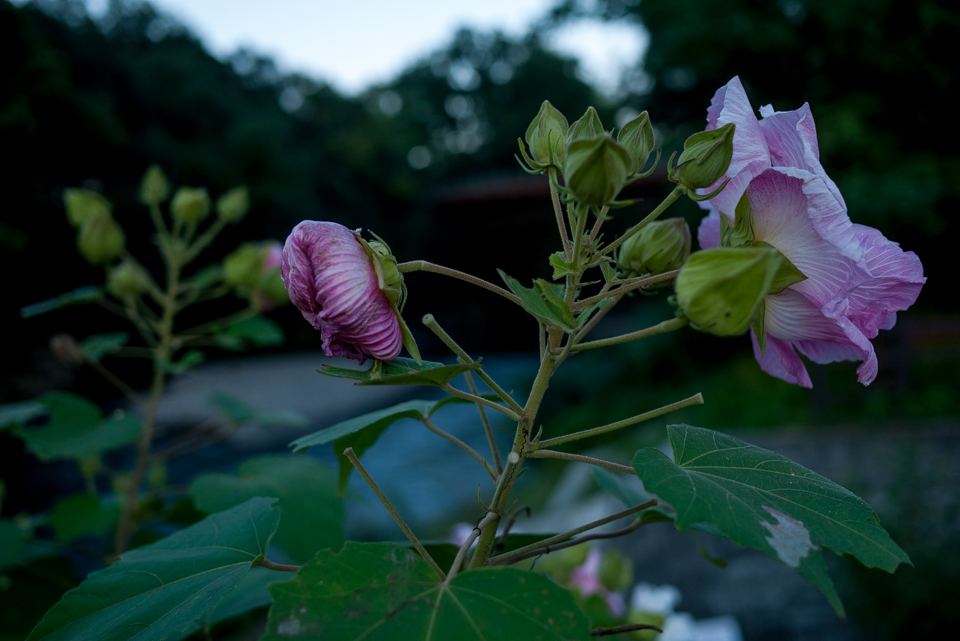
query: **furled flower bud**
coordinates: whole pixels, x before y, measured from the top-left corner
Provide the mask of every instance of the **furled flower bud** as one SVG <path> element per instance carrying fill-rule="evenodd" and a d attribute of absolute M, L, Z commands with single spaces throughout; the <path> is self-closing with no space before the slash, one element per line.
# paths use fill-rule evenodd
<path fill-rule="evenodd" d="M 590 206 L 601 207 L 613 201 L 626 181 L 631 161 L 628 152 L 608 135 L 603 134 L 594 138 L 577 140 L 568 145 L 564 169 L 564 179 L 566 186 L 581 204 Z"/>
<path fill-rule="evenodd" d="M 149 206 L 158 205 L 166 200 L 169 196 L 171 187 L 169 181 L 159 165 L 153 164 L 146 171 L 141 181 L 139 192 L 139 199 L 141 203 Z"/>
<path fill-rule="evenodd" d="M 174 219 L 186 223 L 198 223 L 209 215 L 211 205 L 209 196 L 205 188 L 180 187 L 174 195 L 170 205 L 170 209 Z"/>
<path fill-rule="evenodd" d="M 97 192 L 86 189 L 71 188 L 64 190 L 63 197 L 68 221 L 72 227 L 79 227 L 86 221 L 92 218 L 111 215 L 112 206 L 106 198 Z"/>
<path fill-rule="evenodd" d="M 685 186 L 690 189 L 705 188 L 715 184 L 727 172 L 733 153 L 733 142 L 735 126 L 732 122 L 717 129 L 700 132 L 689 137 L 684 144 L 684 149 L 679 158 L 675 167 L 670 170 L 670 179 Z"/>
<path fill-rule="evenodd" d="M 747 331 L 763 300 L 770 290 L 782 260 L 780 254 L 776 250 L 760 247 L 708 249 L 692 254 L 680 271 L 675 282 L 676 299 L 681 310 L 697 329 L 719 336 L 739 335 Z"/>
<path fill-rule="evenodd" d="M 653 150 L 655 142 L 653 129 L 649 119 L 648 113 L 644 111 L 637 117 L 625 125 L 618 134 L 618 142 L 629 152 L 631 159 L 631 164 L 628 174 L 633 175 L 638 174 L 644 167 L 650 154 Z"/>
<path fill-rule="evenodd" d="M 249 192 L 247 186 L 238 186 L 224 193 L 216 202 L 216 210 L 218 217 L 227 223 L 233 224 L 242 220 L 249 210 Z"/>
<path fill-rule="evenodd" d="M 535 161 L 545 166 L 561 167 L 564 157 L 564 150 L 568 128 L 568 123 L 562 113 L 552 106 L 549 101 L 544 101 L 536 117 L 530 124 L 526 132 L 525 139 L 529 147 L 530 154 Z"/>
<path fill-rule="evenodd" d="M 592 138 L 604 133 L 603 126 L 595 109 L 591 105 L 581 118 L 569 126 L 566 135 L 566 141 L 567 145 L 575 141 L 583 139 Z"/>
<path fill-rule="evenodd" d="M 109 272 L 106 285 L 107 291 L 116 298 L 122 300 L 136 297 L 146 289 L 149 277 L 139 265 L 128 261 L 124 261 Z"/>
<path fill-rule="evenodd" d="M 691 244 L 691 234 L 688 226 L 682 218 L 672 218 L 667 220 L 651 222 L 622 244 L 618 257 L 620 268 L 630 276 L 648 274 L 655 275 L 678 269 L 685 263 L 690 254 Z"/>
<path fill-rule="evenodd" d="M 392 360 L 399 354 L 403 340 L 399 316 L 381 288 L 373 261 L 355 233 L 343 226 L 333 222 L 303 221 L 294 228 L 284 246 L 281 264 L 281 273 L 291 300 L 300 310 L 306 320 L 322 333 L 324 351 L 329 356 L 342 356 L 364 362 L 368 357 L 383 361 Z"/>
<path fill-rule="evenodd" d="M 254 243 L 244 243 L 223 260 L 223 275 L 225 283 L 231 287 L 238 289 L 250 291 L 257 291 L 259 284 L 264 256 L 260 247 Z"/>
<path fill-rule="evenodd" d="M 119 256 L 125 246 L 125 235 L 122 229 L 112 216 L 106 214 L 86 219 L 80 227 L 77 239 L 78 250 L 89 263 L 96 265 L 101 265 L 109 263 Z"/>

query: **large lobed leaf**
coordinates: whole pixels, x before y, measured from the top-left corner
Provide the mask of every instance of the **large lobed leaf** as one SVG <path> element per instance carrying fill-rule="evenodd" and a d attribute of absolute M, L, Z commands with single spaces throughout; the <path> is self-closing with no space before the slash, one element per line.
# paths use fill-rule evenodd
<path fill-rule="evenodd" d="M 373 365 L 366 370 L 357 370 L 324 364 L 318 372 L 329 376 L 356 380 L 358 385 L 412 385 L 443 386 L 459 375 L 467 371 L 480 369 L 480 360 L 470 364 L 445 365 L 441 363 L 425 361 L 421 363 L 409 358 L 398 358 L 391 361 Z"/>
<path fill-rule="evenodd" d="M 809 580 L 822 591 L 839 615 L 843 616 L 843 607 L 828 575 L 820 549 L 826 547 L 838 554 L 850 553 L 868 567 L 876 567 L 892 572 L 901 562 L 910 563 L 906 553 L 893 542 L 868 504 L 844 488 L 780 455 L 715 431 L 684 425 L 671 425 L 667 429 L 675 461 L 656 449 L 648 448 L 637 451 L 632 464 L 647 490 L 673 505 L 677 527 L 682 529 L 701 523 L 713 525 L 739 545 L 753 547 L 784 563 Z"/>
<path fill-rule="evenodd" d="M 323 639 L 327 641 L 427 641 L 516 639 L 550 641 L 590 639 L 588 620 L 576 605 L 572 594 L 543 575 L 514 568 L 487 568 L 462 572 L 444 585 L 428 564 L 413 551 L 390 543 L 347 543 L 339 554 L 324 550 L 301 569 L 293 581 L 271 585 L 273 604 L 264 641 L 279 641 L 283 639 Z"/>
<path fill-rule="evenodd" d="M 279 521 L 279 510 L 272 505 L 276 499 L 257 497 L 224 512 L 212 515 L 192 526 L 152 544 L 124 554 L 114 565 L 89 575 L 81 585 L 65 594 L 33 630 L 28 640 L 113 641 L 159 641 L 181 633 L 213 608 L 244 579 L 253 564 L 263 558 Z"/>
<path fill-rule="evenodd" d="M 309 560 L 318 550 L 329 547 L 339 550 L 344 540 L 344 508 L 337 496 L 337 480 L 331 469 L 314 459 L 281 454 L 256 456 L 241 463 L 236 476 L 220 473 L 208 473 L 198 476 L 190 486 L 190 493 L 198 509 L 204 512 L 212 513 L 224 510 L 256 496 L 274 496 L 280 499 L 279 506 L 282 518 L 273 542 L 294 561 L 300 563 Z"/>

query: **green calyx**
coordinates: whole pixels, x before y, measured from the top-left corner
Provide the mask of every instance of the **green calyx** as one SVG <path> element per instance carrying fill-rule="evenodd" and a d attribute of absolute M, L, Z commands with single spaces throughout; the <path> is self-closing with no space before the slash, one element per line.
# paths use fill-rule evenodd
<path fill-rule="evenodd" d="M 684 149 L 675 166 L 669 168 L 669 178 L 674 182 L 682 184 L 690 190 L 708 187 L 716 183 L 726 173 L 732 157 L 735 126 L 732 122 L 717 129 L 700 132 L 689 137 L 684 144 Z"/>
<path fill-rule="evenodd" d="M 696 329 L 719 336 L 732 336 L 744 333 L 756 316 L 765 297 L 770 291 L 782 262 L 782 255 L 772 248 L 760 247 L 738 247 L 709 249 L 692 254 L 680 271 L 675 281 L 676 300 L 683 313 Z"/>
<path fill-rule="evenodd" d="M 101 214 L 84 220 L 80 227 L 77 239 L 77 247 L 82 256 L 93 265 L 104 265 L 110 263 L 122 253 L 125 247 L 125 235 L 122 229 L 110 214 Z"/>
<path fill-rule="evenodd" d="M 139 190 L 139 199 L 141 203 L 150 206 L 158 205 L 165 201 L 170 195 L 171 186 L 167 177 L 159 166 L 155 164 L 149 167 L 142 178 Z"/>
<path fill-rule="evenodd" d="M 568 128 L 567 120 L 560 111 L 553 107 L 549 101 L 544 101 L 537 115 L 529 125 L 525 135 L 525 139 L 529 148 L 529 156 L 525 156 L 528 162 L 533 168 L 541 171 L 550 166 L 562 168 L 564 158 L 564 150 Z M 521 143 L 521 152 L 523 147 Z"/>
<path fill-rule="evenodd" d="M 174 220 L 185 223 L 198 223 L 209 215 L 211 207 L 210 198 L 205 188 L 180 187 L 174 195 L 170 205 L 170 210 Z"/>
<path fill-rule="evenodd" d="M 217 200 L 215 208 L 217 213 L 218 218 L 229 224 L 234 224 L 240 222 L 245 216 L 249 210 L 250 205 L 249 200 L 249 192 L 247 186 L 238 186 L 226 192 Z"/>
<path fill-rule="evenodd" d="M 595 109 L 591 105 L 580 119 L 574 122 L 568 129 L 566 133 L 566 143 L 568 146 L 575 141 L 594 138 L 604 133 L 603 127 L 599 117 Z"/>
<path fill-rule="evenodd" d="M 628 173 L 632 175 L 640 174 L 654 148 L 654 134 L 648 114 L 645 110 L 636 118 L 624 125 L 618 134 L 617 141 L 629 152 L 631 159 L 631 163 Z"/>
<path fill-rule="evenodd" d="M 673 218 L 664 220 L 651 222 L 621 245 L 617 258 L 620 269 L 629 277 L 647 274 L 655 275 L 678 269 L 685 263 L 690 254 L 692 239 L 689 227 L 682 218 Z"/>
<path fill-rule="evenodd" d="M 138 297 L 148 287 L 149 276 L 139 265 L 125 260 L 108 272 L 106 288 L 111 295 L 120 300 L 126 300 Z"/>
<path fill-rule="evenodd" d="M 563 177 L 567 189 L 580 204 L 584 206 L 599 208 L 611 204 L 626 182 L 632 161 L 628 151 L 606 134 L 602 134 L 592 138 L 576 140 L 567 146 Z"/>
<path fill-rule="evenodd" d="M 104 196 L 97 192 L 86 189 L 70 188 L 63 191 L 63 199 L 68 221 L 72 227 L 78 228 L 89 219 L 111 215 L 112 205 Z"/>

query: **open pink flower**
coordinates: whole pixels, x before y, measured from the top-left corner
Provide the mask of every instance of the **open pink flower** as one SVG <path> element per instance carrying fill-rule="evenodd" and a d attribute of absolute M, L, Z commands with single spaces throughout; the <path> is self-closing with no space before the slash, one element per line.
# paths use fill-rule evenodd
<path fill-rule="evenodd" d="M 392 306 L 379 287 L 377 275 L 370 258 L 352 231 L 335 222 L 302 221 L 293 230 L 285 242 L 280 265 L 282 277 L 292 302 L 299 308 L 305 319 L 321 332 L 324 352 L 329 356 L 342 356 L 363 362 L 369 357 L 384 361 L 394 359 L 400 352 L 402 340 L 399 322 Z"/>
<path fill-rule="evenodd" d="M 752 207 L 754 241 L 766 243 L 780 251 L 807 278 L 765 298 L 763 326 L 767 341 L 762 354 L 756 335 L 751 331 L 755 354 L 764 371 L 789 382 L 811 388 L 810 378 L 797 351 L 818 363 L 859 359 L 858 380 L 865 385 L 873 381 L 879 368 L 871 341 L 880 330 L 894 327 L 897 312 L 907 309 L 916 299 L 925 280 L 920 261 L 913 252 L 905 252 L 875 229 L 850 222 L 841 194 L 820 163 L 814 121 L 808 105 L 789 112 L 774 112 L 770 106 L 761 108 L 762 121 L 756 118 L 738 77 L 716 92 L 708 112 L 708 129 L 735 122 L 734 155 L 727 173 L 730 182 L 718 196 L 708 201 L 710 212 L 701 224 L 698 235 L 703 249 L 720 245 L 720 215 L 733 224 L 736 205 L 745 191 Z"/>

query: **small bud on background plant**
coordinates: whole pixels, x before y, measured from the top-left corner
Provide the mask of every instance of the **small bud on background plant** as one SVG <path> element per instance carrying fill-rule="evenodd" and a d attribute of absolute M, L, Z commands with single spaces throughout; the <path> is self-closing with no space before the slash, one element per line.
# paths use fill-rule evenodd
<path fill-rule="evenodd" d="M 630 175 L 638 174 L 646 164 L 647 160 L 655 145 L 654 134 L 648 114 L 645 110 L 636 118 L 624 125 L 618 134 L 618 142 L 627 150 L 631 158 L 631 165 L 628 171 Z"/>
<path fill-rule="evenodd" d="M 147 206 L 158 205 L 165 201 L 169 196 L 171 187 L 169 181 L 159 165 L 153 164 L 146 171 L 141 181 L 139 192 L 139 201 Z"/>
<path fill-rule="evenodd" d="M 690 189 L 705 188 L 713 185 L 722 178 L 729 167 L 733 152 L 733 144 L 735 125 L 731 123 L 717 129 L 700 132 L 689 137 L 684 144 L 684 149 L 670 173 L 670 179 L 685 186 Z"/>
<path fill-rule="evenodd" d="M 579 140 L 593 138 L 604 133 L 603 126 L 595 109 L 591 106 L 579 120 L 570 125 L 567 131 L 566 140 L 567 145 Z"/>
<path fill-rule="evenodd" d="M 88 220 L 97 217 L 111 215 L 112 205 L 104 196 L 92 190 L 75 188 L 64 189 L 63 199 L 68 221 L 70 225 L 76 228 Z"/>
<path fill-rule="evenodd" d="M 124 261 L 109 271 L 106 286 L 108 292 L 117 299 L 124 300 L 135 297 L 142 293 L 146 288 L 149 276 L 137 265 L 128 261 Z"/>
<path fill-rule="evenodd" d="M 282 244 L 277 241 L 266 241 L 261 248 L 262 261 L 258 285 L 260 296 L 260 305 L 267 311 L 277 306 L 291 302 L 283 282 L 280 270 L 280 265 L 282 258 Z"/>
<path fill-rule="evenodd" d="M 223 274 L 225 283 L 233 288 L 251 291 L 257 291 L 259 284 L 264 260 L 263 251 L 254 243 L 244 243 L 223 260 Z"/>
<path fill-rule="evenodd" d="M 613 201 L 626 181 L 631 161 L 630 157 L 626 150 L 608 135 L 604 134 L 591 139 L 578 140 L 568 145 L 564 171 L 564 180 L 567 187 L 579 202 L 588 206 L 601 207 Z"/>
<path fill-rule="evenodd" d="M 87 261 L 94 265 L 104 265 L 118 257 L 125 247 L 125 234 L 117 222 L 109 214 L 95 216 L 84 221 L 80 228 L 77 239 L 78 250 Z"/>
<path fill-rule="evenodd" d="M 697 329 L 719 336 L 733 336 L 746 332 L 771 286 L 781 263 L 781 256 L 776 250 L 760 247 L 718 248 L 693 253 L 680 271 L 675 282 L 676 298 L 681 310 Z"/>
<path fill-rule="evenodd" d="M 238 223 L 245 217 L 249 210 L 249 192 L 247 186 L 238 186 L 224 193 L 216 202 L 216 208 L 217 216 L 225 222 L 232 224 Z"/>
<path fill-rule="evenodd" d="M 565 117 L 548 101 L 544 101 L 539 112 L 527 129 L 525 137 L 532 157 L 535 161 L 545 166 L 562 167 L 567 133 L 569 128 Z"/>
<path fill-rule="evenodd" d="M 197 223 L 209 216 L 211 203 L 209 196 L 205 188 L 180 187 L 174 195 L 170 205 L 171 214 L 175 220 L 186 223 Z"/>
<path fill-rule="evenodd" d="M 622 270 L 632 277 L 647 274 L 655 275 L 678 269 L 682 266 L 689 256 L 692 242 L 690 228 L 682 218 L 672 218 L 665 220 L 651 222 L 621 245 L 618 257 L 618 262 Z"/>

